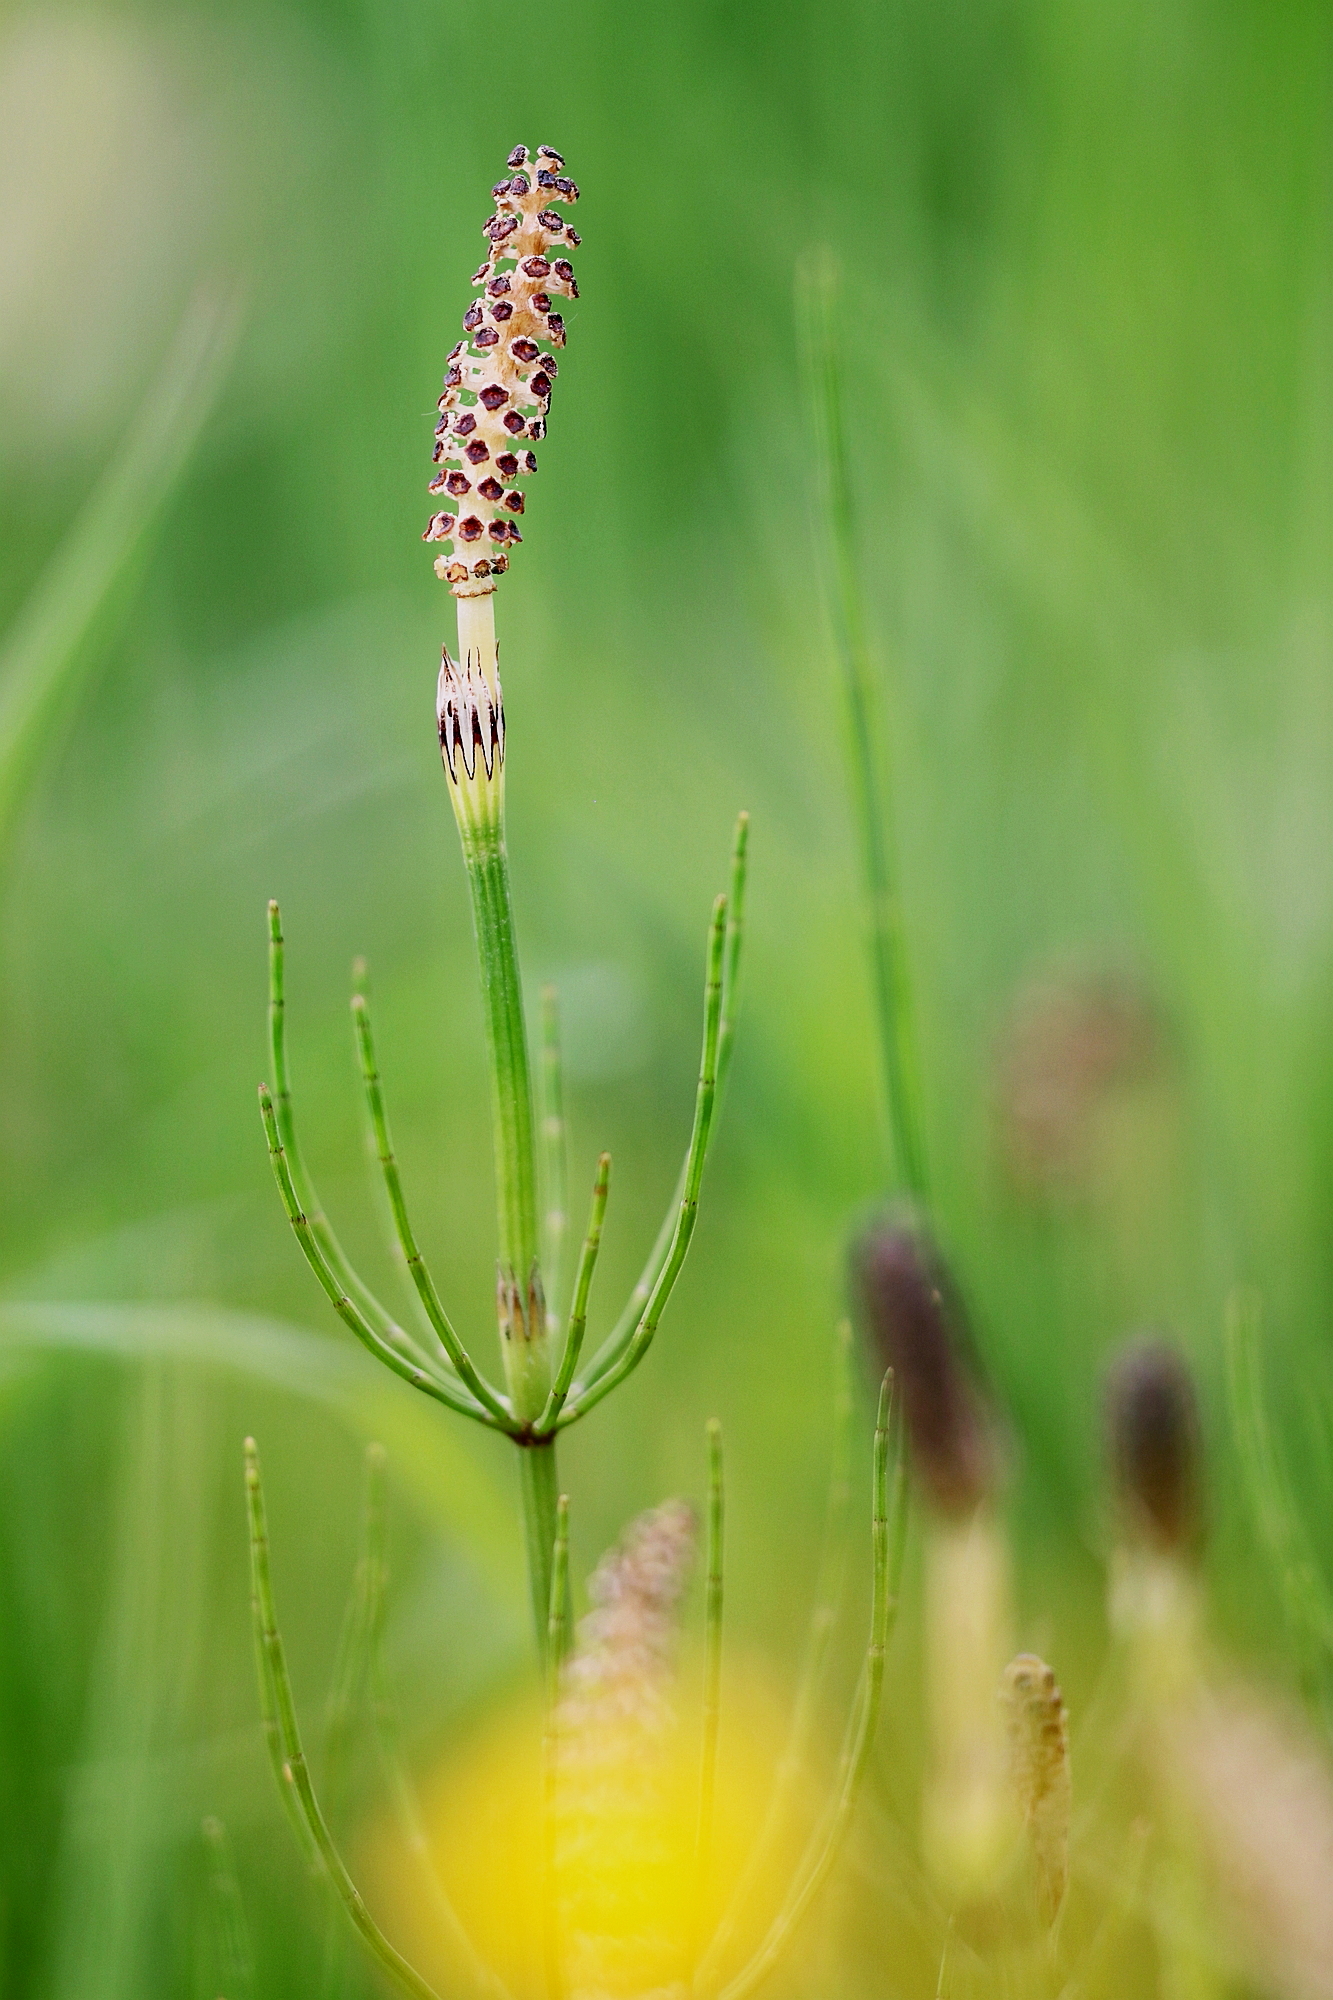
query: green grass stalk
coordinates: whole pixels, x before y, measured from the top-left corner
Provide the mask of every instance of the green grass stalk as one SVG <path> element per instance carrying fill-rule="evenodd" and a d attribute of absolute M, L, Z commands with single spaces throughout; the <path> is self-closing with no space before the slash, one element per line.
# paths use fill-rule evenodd
<path fill-rule="evenodd" d="M 830 251 L 807 254 L 799 266 L 797 284 L 804 370 L 816 445 L 817 514 L 832 640 L 846 704 L 848 767 L 867 909 L 872 980 L 889 1134 L 889 1169 L 895 1187 L 922 1202 L 928 1190 L 895 840 L 892 831 L 892 788 L 886 732 L 877 721 L 883 698 L 872 665 L 856 553 L 855 517 L 845 453 L 841 374 L 835 328 L 840 273 Z"/>

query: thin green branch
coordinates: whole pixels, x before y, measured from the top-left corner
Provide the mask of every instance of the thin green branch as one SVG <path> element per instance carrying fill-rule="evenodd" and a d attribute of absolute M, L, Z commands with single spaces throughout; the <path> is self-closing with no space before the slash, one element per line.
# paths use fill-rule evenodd
<path fill-rule="evenodd" d="M 896 1447 L 892 1505 L 889 1496 L 890 1423 L 893 1403 L 893 1378 L 890 1370 L 881 1385 L 874 1448 L 872 1520 L 873 1574 L 870 1636 L 857 1703 L 840 1763 L 838 1792 L 826 1820 L 809 1845 L 790 1892 L 753 1959 L 722 1989 L 721 2000 L 744 2000 L 768 1975 L 787 1948 L 837 1860 L 858 1799 L 874 1743 L 881 1704 L 886 1647 L 896 1619 L 907 1523 L 906 1457 L 902 1448 L 901 1421 L 895 1416 Z"/>
<path fill-rule="evenodd" d="M 253 2000 L 253 1952 L 226 1828 L 220 1820 L 209 1816 L 202 1823 L 215 1946 L 221 1988 L 226 2000 Z"/>
<path fill-rule="evenodd" d="M 274 1174 L 291 1226 L 306 1259 L 339 1316 L 367 1350 L 402 1379 L 456 1411 L 495 1428 L 502 1428 L 461 1386 L 457 1387 L 401 1354 L 374 1327 L 346 1291 L 329 1262 L 300 1203 L 280 1134 L 273 1102 L 266 1085 L 259 1086 L 260 1106 Z"/>
<path fill-rule="evenodd" d="M 363 991 L 354 995 L 351 1003 L 360 1064 L 377 1155 L 390 1205 L 395 1232 L 411 1278 L 427 1316 L 454 1370 L 472 1395 L 503 1429 L 517 1429 L 508 1402 L 482 1377 L 445 1312 L 410 1223 L 389 1128 L 376 1056 L 368 999 Z"/>
<path fill-rule="evenodd" d="M 798 270 L 798 302 L 807 393 L 814 422 L 819 523 L 832 639 L 846 698 L 849 772 L 867 903 L 874 996 L 890 1138 L 891 1170 L 900 1187 L 921 1201 L 927 1190 L 910 997 L 892 817 L 892 787 L 886 730 L 875 722 L 883 701 L 871 660 L 857 560 L 854 511 L 846 461 L 841 378 L 836 330 L 840 270 L 831 252 L 822 251 L 803 258 Z"/>
<path fill-rule="evenodd" d="M 720 1101 L 729 1074 L 739 1005 L 748 857 L 749 813 L 743 810 L 738 816 L 734 832 L 728 893 L 727 929 L 723 971 L 723 998 L 718 1054 L 718 1096 Z"/>
<path fill-rule="evenodd" d="M 749 813 L 742 811 L 737 818 L 732 850 L 718 1048 L 714 1122 L 721 1107 L 730 1066 L 739 1003 L 748 856 Z M 627 1346 L 670 1251 L 688 1169 L 688 1157 L 683 1164 L 671 1200 L 647 1260 L 618 1320 L 590 1365 L 586 1378 L 591 1384 L 609 1369 Z"/>
<path fill-rule="evenodd" d="M 594 1185 L 588 1226 L 579 1261 L 569 1323 L 560 1365 L 545 1408 L 534 1428 L 537 1436 L 546 1436 L 554 1430 L 573 1381 L 585 1333 L 590 1291 L 598 1257 L 609 1190 L 611 1155 L 604 1152 L 599 1158 L 597 1175 Z"/>
<path fill-rule="evenodd" d="M 712 1859 L 712 1842 L 720 1716 L 724 1588 L 724 1470 L 721 1426 L 717 1419 L 711 1419 L 707 1426 L 709 1472 L 706 1549 L 704 1673 L 699 1795 L 695 1839 L 692 1932 L 689 1956 L 691 1966 L 697 1961 L 707 1910 Z"/>
<path fill-rule="evenodd" d="M 385 1971 L 412 2000 L 438 2000 L 438 1996 L 383 1935 L 369 1913 L 334 1844 L 317 1801 L 302 1748 L 282 1639 L 277 1624 L 272 1589 L 265 1510 L 257 1446 L 251 1437 L 245 1444 L 255 1642 L 261 1661 L 261 1697 L 267 1722 L 270 1711 L 275 1721 L 280 1753 L 279 1782 L 294 1797 L 297 1815 L 305 1826 L 307 1850 L 316 1853 L 326 1880 L 359 1936 Z"/>
<path fill-rule="evenodd" d="M 274 899 L 268 905 L 269 935 L 269 1046 L 274 1107 L 280 1138 L 301 1212 L 307 1218 L 313 1239 L 344 1294 L 354 1301 L 364 1317 L 383 1341 L 419 1363 L 425 1359 L 411 1335 L 397 1323 L 350 1265 L 318 1200 L 298 1142 L 287 1054 L 285 982 L 285 951 L 280 908 Z"/>
<path fill-rule="evenodd" d="M 563 1073 L 558 992 L 550 983 L 541 990 L 541 1151 L 543 1198 L 542 1261 L 548 1306 L 557 1316 L 561 1311 L 564 1248 L 568 1227 L 568 1149 L 563 1097 Z"/>
<path fill-rule="evenodd" d="M 562 2000 L 565 1989 L 559 1931 L 557 1865 L 557 1818 L 559 1762 L 558 1721 L 561 1673 L 569 1638 L 568 1577 L 568 1497 L 562 1494 L 557 1501 L 555 1538 L 553 1543 L 546 1657 L 545 1711 L 542 1748 L 542 1831 L 543 1835 L 542 1900 L 543 1954 L 548 2000 Z"/>
<path fill-rule="evenodd" d="M 596 1362 L 584 1386 L 576 1388 L 560 1419 L 561 1426 L 575 1421 L 594 1407 L 636 1368 L 648 1350 L 685 1258 L 697 1219 L 699 1191 L 708 1149 L 717 1080 L 716 1069 L 721 1020 L 727 897 L 719 896 L 714 903 L 707 956 L 704 1039 L 693 1124 L 686 1156 L 682 1191 L 667 1255 L 640 1316 L 617 1352 L 612 1352 L 615 1336 L 601 1352 L 602 1372 L 598 1375 Z"/>
<path fill-rule="evenodd" d="M 722 1917 L 695 1973 L 695 1991 L 702 1994 L 711 1990 L 743 1912 L 759 1883 L 765 1878 L 804 1771 L 823 1690 L 846 1574 L 845 1520 L 849 1502 L 848 1445 L 853 1398 L 850 1361 L 852 1334 L 849 1321 L 838 1325 L 835 1350 L 833 1413 L 834 1418 L 830 1473 L 813 1606 L 799 1674 L 790 1730 L 763 1822 Z"/>
<path fill-rule="evenodd" d="M 314 1874 L 323 1875 L 320 1854 L 289 1778 L 287 1752 L 267 1634 L 269 1620 L 259 1585 L 261 1563 L 267 1576 L 268 1550 L 255 1440 L 245 1440 L 247 1496 L 250 1515 L 251 1587 L 252 1628 L 263 1738 L 280 1799 L 307 1866 Z"/>

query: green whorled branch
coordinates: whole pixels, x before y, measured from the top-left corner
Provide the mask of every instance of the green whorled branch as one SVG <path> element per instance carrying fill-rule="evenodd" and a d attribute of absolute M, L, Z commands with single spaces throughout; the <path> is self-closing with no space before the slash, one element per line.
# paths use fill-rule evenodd
<path fill-rule="evenodd" d="M 353 1269 L 325 1216 L 305 1164 L 297 1137 L 286 1040 L 285 949 L 279 904 L 271 900 L 268 906 L 269 952 L 269 991 L 268 1020 L 273 1109 L 282 1152 L 299 1214 L 309 1227 L 309 1237 L 343 1294 L 353 1303 L 380 1340 L 411 1362 L 430 1367 L 410 1334 L 397 1323 Z M 295 1221 L 270 1137 L 270 1157 L 290 1220 Z M 296 1231 L 309 1258 L 307 1244 Z"/>
<path fill-rule="evenodd" d="M 304 1851 L 318 1869 L 362 1941 L 395 1984 L 413 2000 L 440 2000 L 434 1991 L 380 1931 L 342 1861 L 319 1806 L 303 1751 L 282 1638 L 277 1624 L 271 1580 L 268 1535 L 258 1451 L 253 1439 L 245 1440 L 246 1484 L 250 1539 L 253 1629 L 265 1737 L 280 1790 Z"/>
<path fill-rule="evenodd" d="M 600 1157 L 592 1197 L 589 1222 L 580 1257 L 570 1315 L 560 1363 L 545 1407 L 535 1427 L 537 1436 L 549 1435 L 555 1428 L 574 1377 L 585 1333 L 590 1290 L 599 1252 L 609 1190 L 611 1155 L 604 1152 Z"/>
<path fill-rule="evenodd" d="M 500 1429 L 504 1427 L 465 1390 L 440 1373 L 408 1358 L 388 1341 L 350 1295 L 340 1275 L 329 1260 L 301 1204 L 278 1128 L 276 1112 L 267 1085 L 261 1085 L 259 1094 L 261 1111 L 275 1177 L 292 1229 L 307 1260 L 339 1316 L 363 1345 L 398 1377 L 462 1414 Z"/>
<path fill-rule="evenodd" d="M 581 1418 L 633 1372 L 648 1350 L 685 1259 L 697 1219 L 699 1194 L 712 1128 L 718 1081 L 718 1054 L 722 1022 L 728 897 L 719 895 L 714 904 L 707 959 L 704 1038 L 693 1121 L 682 1177 L 681 1192 L 666 1253 L 641 1311 L 622 1339 L 612 1335 L 590 1373 L 583 1385 L 577 1384 L 558 1421 L 562 1427 Z"/>
<path fill-rule="evenodd" d="M 298 1145 L 287 1055 L 284 941 L 278 904 L 269 907 L 270 1051 L 274 1091 L 261 1090 L 261 1108 L 275 1178 L 297 1242 L 335 1310 L 361 1343 L 402 1379 L 471 1419 L 507 1433 L 521 1445 L 520 1476 L 534 1622 L 539 1652 L 544 1654 L 558 1478 L 553 1452 L 556 1432 L 584 1415 L 631 1373 L 646 1353 L 683 1265 L 697 1217 L 699 1191 L 732 1041 L 741 950 L 748 819 L 741 815 L 733 851 L 731 895 L 717 900 L 710 929 L 703 1050 L 693 1123 L 676 1202 L 630 1307 L 580 1382 L 577 1377 L 606 1199 L 607 1160 L 599 1172 L 588 1238 L 583 1245 L 559 1369 L 553 1380 L 539 1262 L 532 1092 L 503 830 L 502 714 L 496 701 L 490 710 L 498 735 L 490 772 L 478 753 L 469 777 L 460 752 L 449 772 L 473 900 L 490 1061 L 496 1164 L 501 1339 L 509 1394 L 503 1395 L 486 1381 L 448 1316 L 412 1230 L 388 1124 L 366 995 L 352 1000 L 359 1056 L 373 1138 L 400 1250 L 440 1351 L 428 1352 L 397 1323 L 352 1267 L 320 1206 Z M 470 608 L 471 629 L 485 631 L 486 600 Z"/>
<path fill-rule="evenodd" d="M 733 840 L 722 973 L 722 1001 L 716 1061 L 715 1113 L 720 1107 L 729 1073 L 739 1000 L 748 858 L 749 814 L 743 811 L 738 817 Z M 620 1317 L 587 1368 L 584 1381 L 591 1387 L 618 1361 L 631 1339 L 670 1251 L 689 1166 L 688 1152 L 671 1201 L 641 1274 Z"/>
<path fill-rule="evenodd" d="M 376 1154 L 384 1180 L 396 1235 L 410 1276 L 429 1320 L 452 1367 L 473 1396 L 503 1428 L 516 1429 L 510 1404 L 493 1389 L 474 1365 L 443 1308 L 434 1283 L 412 1231 L 391 1139 L 376 1057 L 368 1000 L 363 991 L 353 995 L 352 1006 L 358 1049 Z"/>
<path fill-rule="evenodd" d="M 869 1639 L 857 1699 L 840 1761 L 837 1793 L 823 1822 L 811 1838 L 787 1896 L 754 1956 L 722 1989 L 718 2000 L 745 2000 L 770 1973 L 788 1947 L 837 1860 L 861 1790 L 876 1735 L 882 1698 L 885 1657 L 897 1614 L 907 1527 L 906 1455 L 903 1449 L 901 1418 L 895 1407 L 892 1370 L 881 1385 L 875 1435 L 872 1486 L 872 1597 Z M 895 1464 L 890 1492 L 890 1457 Z"/>

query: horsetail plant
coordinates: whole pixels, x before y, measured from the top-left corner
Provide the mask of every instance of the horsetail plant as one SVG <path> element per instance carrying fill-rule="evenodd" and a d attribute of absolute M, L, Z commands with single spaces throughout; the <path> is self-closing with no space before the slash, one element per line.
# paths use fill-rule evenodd
<path fill-rule="evenodd" d="M 708 939 L 703 1042 L 692 1127 L 675 1197 L 627 1306 L 591 1360 L 579 1368 L 609 1183 L 610 1157 L 599 1160 L 589 1223 L 570 1300 L 562 1298 L 559 1264 L 564 1225 L 564 1138 L 554 1000 L 543 1003 L 543 1119 L 536 1117 L 505 840 L 505 718 L 494 610 L 496 585 L 509 566 L 526 502 L 520 482 L 537 470 L 533 445 L 544 437 L 566 325 L 555 302 L 578 299 L 578 287 L 567 254 L 581 239 L 558 211 L 580 193 L 554 149 L 519 147 L 493 190 L 495 213 L 485 226 L 486 256 L 472 279 L 479 295 L 463 317 L 463 338 L 450 353 L 438 407 L 430 493 L 447 504 L 428 521 L 423 539 L 442 548 L 434 567 L 457 603 L 457 658 L 443 648 L 437 688 L 437 733 L 471 893 L 487 1046 L 498 1224 L 497 1317 L 504 1386 L 489 1381 L 449 1317 L 413 1231 L 391 1138 L 366 992 L 360 988 L 351 1002 L 369 1120 L 397 1240 L 425 1320 L 420 1331 L 402 1326 L 352 1268 L 318 1202 L 297 1141 L 286 1051 L 283 937 L 278 905 L 270 904 L 270 1045 L 272 1085 L 259 1093 L 274 1175 L 299 1245 L 340 1318 L 385 1367 L 453 1411 L 507 1435 L 518 1446 L 533 1616 L 539 1655 L 546 1651 L 557 1499 L 556 1438 L 633 1373 L 648 1351 L 687 1254 L 732 1039 L 741 942 L 748 819 L 738 820 L 729 894 L 716 899 Z M 538 1218 L 538 1137 L 546 1178 L 545 1272 Z"/>

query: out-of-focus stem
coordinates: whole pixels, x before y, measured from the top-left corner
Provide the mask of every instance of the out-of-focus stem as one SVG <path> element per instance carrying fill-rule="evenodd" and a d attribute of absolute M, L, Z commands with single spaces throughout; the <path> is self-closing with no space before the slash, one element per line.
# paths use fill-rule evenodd
<path fill-rule="evenodd" d="M 1014 1832 L 1008 1790 L 1004 1738 L 995 1689 L 1013 1645 L 1009 1553 L 1005 1537 L 988 1505 L 960 1518 L 936 1516 L 930 1523 L 925 1550 L 927 1677 L 932 1709 L 933 1766 L 926 1793 L 924 1834 L 928 1856 L 938 1880 L 954 1900 L 965 1902 L 991 1894 L 1009 1854 Z"/>
<path fill-rule="evenodd" d="M 928 1189 L 921 1131 L 909 987 L 891 813 L 892 789 L 884 727 L 875 725 L 881 697 L 875 684 L 855 553 L 854 516 L 844 450 L 840 371 L 834 325 L 839 273 L 832 254 L 824 250 L 802 259 L 798 277 L 808 392 L 816 432 L 819 511 L 833 642 L 847 702 L 848 765 L 865 888 L 876 1015 L 887 1104 L 892 1174 L 898 1187 L 922 1201 Z"/>
<path fill-rule="evenodd" d="M 694 1860 L 695 1871 L 690 1948 L 691 1966 L 697 1961 L 706 1918 L 712 1855 L 712 1839 L 720 1713 L 724 1580 L 724 1478 L 721 1425 L 715 1417 L 708 1423 L 709 1483 L 706 1560 L 705 1653 L 700 1784 Z"/>

